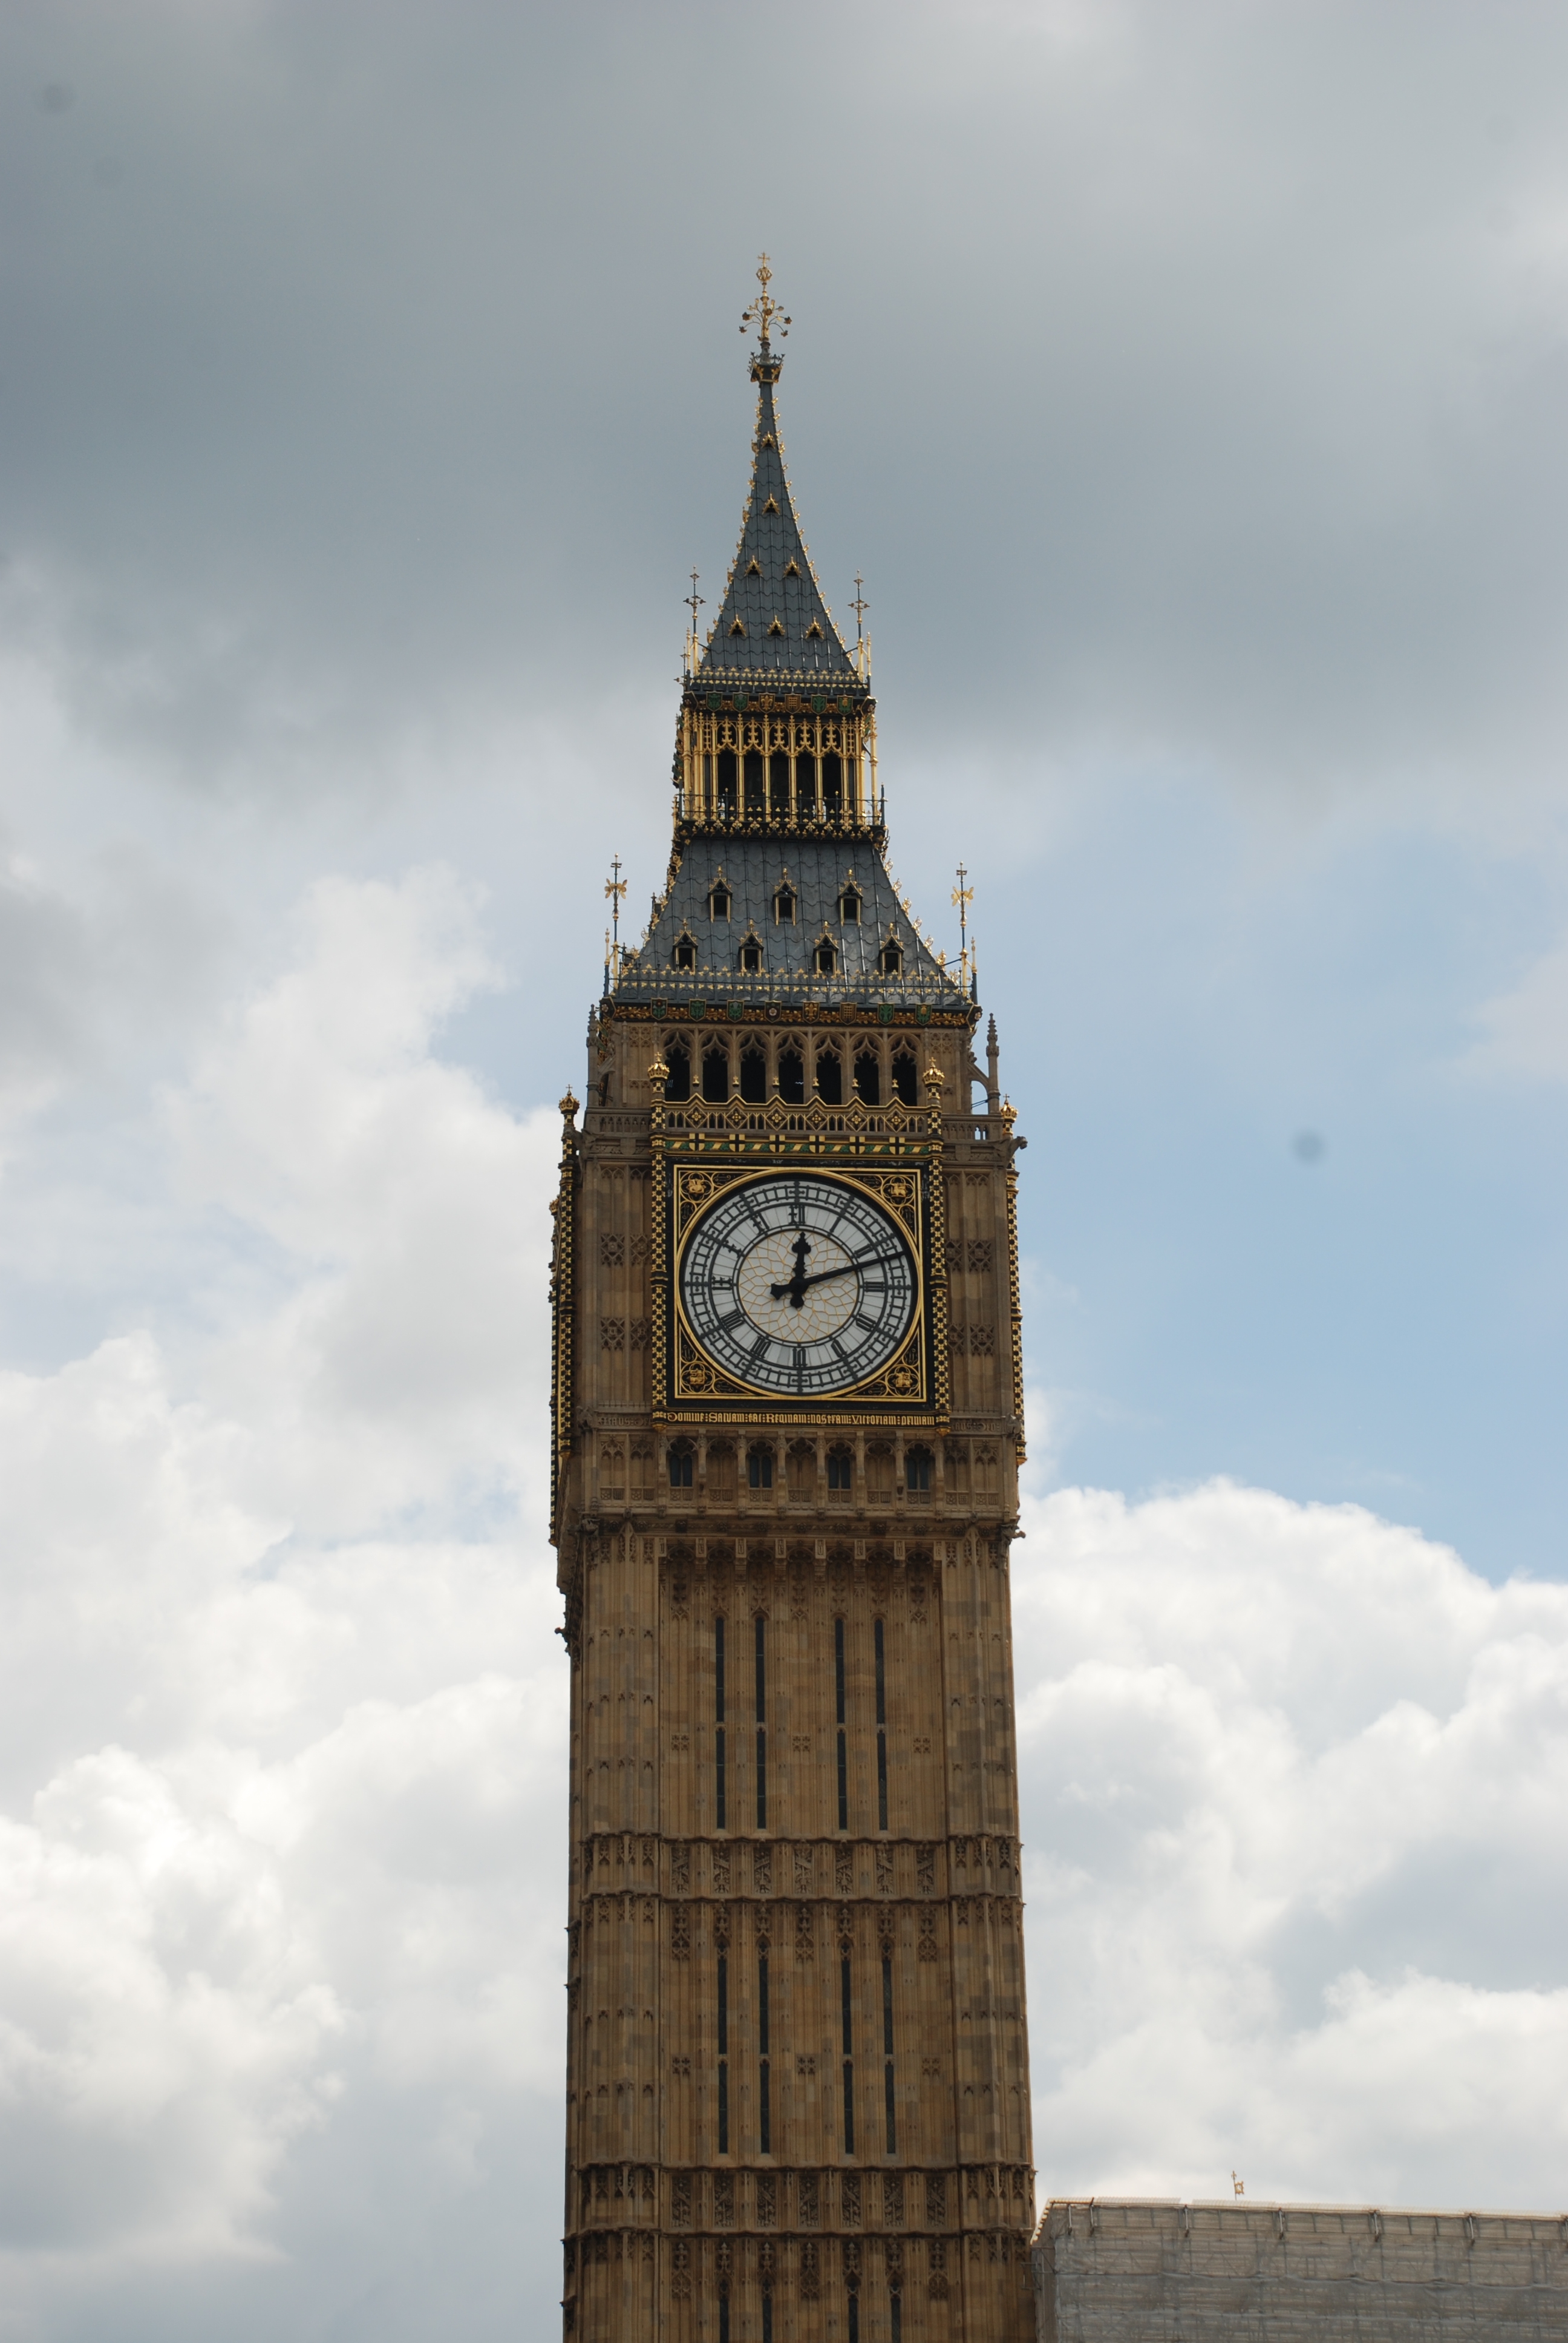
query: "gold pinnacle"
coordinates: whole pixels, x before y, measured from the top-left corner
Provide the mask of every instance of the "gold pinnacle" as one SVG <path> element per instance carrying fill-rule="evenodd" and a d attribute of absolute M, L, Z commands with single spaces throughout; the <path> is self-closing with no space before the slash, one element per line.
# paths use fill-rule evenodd
<path fill-rule="evenodd" d="M 779 306 L 771 298 L 769 288 L 773 274 L 768 256 L 765 252 L 759 256 L 757 276 L 761 290 L 742 315 L 741 332 L 753 326 L 758 330 L 761 347 L 769 349 L 770 330 L 777 321 L 781 339 L 785 337 L 791 320 L 789 317 L 782 314 Z"/>

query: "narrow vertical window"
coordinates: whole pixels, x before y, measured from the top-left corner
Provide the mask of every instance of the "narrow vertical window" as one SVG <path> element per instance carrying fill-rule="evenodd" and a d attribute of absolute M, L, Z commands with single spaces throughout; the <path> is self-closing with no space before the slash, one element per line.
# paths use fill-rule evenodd
<path fill-rule="evenodd" d="M 901 2343 L 901 2297 L 895 2292 L 890 2298 L 890 2343 Z M 765 2334 L 766 2343 L 771 2343 L 765 2322 Z"/>
<path fill-rule="evenodd" d="M 847 2343 L 859 2343 L 859 2301 L 857 2293 L 850 2293 L 848 2301 Z M 729 2343 L 728 2335 L 721 2333 L 720 2343 Z"/>
<path fill-rule="evenodd" d="M 851 1986 L 851 1969 L 849 1957 L 846 1954 L 841 1959 L 841 2013 L 844 2149 L 847 2155 L 854 2155 L 854 2118 Z"/>
<path fill-rule="evenodd" d="M 879 1829 L 884 1831 L 889 1828 L 885 1684 L 884 1622 L 879 1618 L 874 1624 Z"/>
<path fill-rule="evenodd" d="M 881 1965 L 882 1981 L 884 2063 L 884 2088 L 887 2152 L 890 2155 L 896 2153 L 896 2128 L 892 2004 L 892 1965 L 890 1956 L 884 1955 Z"/>
<path fill-rule="evenodd" d="M 758 2015 L 759 2065 L 759 2153 L 770 2155 L 770 2079 L 769 1990 L 769 1960 L 767 1953 L 759 1955 L 758 1994 Z"/>
<path fill-rule="evenodd" d="M 720 2294 L 719 2308 L 719 2343 L 730 2343 L 729 2298 L 727 2291 Z M 858 2329 L 855 2334 L 854 2343 L 858 2343 Z"/>
<path fill-rule="evenodd" d="M 723 1617 L 715 1619 L 715 1826 L 721 1831 L 727 1827 L 726 1812 L 725 1660 L 725 1624 Z"/>
<path fill-rule="evenodd" d="M 773 2320 L 772 2317 L 773 2298 L 770 2293 L 765 2293 L 762 2298 L 761 2343 L 773 2343 Z M 895 2343 L 899 2343 L 898 2331 L 895 2328 Z"/>
<path fill-rule="evenodd" d="M 718 2097 L 718 2150 L 721 2155 L 729 2153 L 728 2030 L 728 1957 L 721 1952 L 717 1962 Z"/>
<path fill-rule="evenodd" d="M 848 1829 L 848 1801 L 845 1669 L 845 1623 L 841 1617 L 835 1620 L 835 1671 L 837 1717 L 837 1757 L 838 1826 L 840 1831 Z"/>
<path fill-rule="evenodd" d="M 766 1677 L 765 1618 L 758 1614 L 755 1622 L 756 1792 L 756 1821 L 759 1831 L 767 1828 Z"/>

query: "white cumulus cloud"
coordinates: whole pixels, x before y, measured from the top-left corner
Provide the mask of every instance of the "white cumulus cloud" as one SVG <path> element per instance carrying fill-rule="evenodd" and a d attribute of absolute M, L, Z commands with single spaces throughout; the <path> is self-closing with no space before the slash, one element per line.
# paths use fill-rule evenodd
<path fill-rule="evenodd" d="M 1273 1493 L 1221 1483 L 1133 1505 L 1107 1492 L 1061 1491 L 1032 1505 L 1015 1585 L 1039 2166 L 1050 2188 L 1162 2187 L 1216 2194 L 1237 2167 L 1258 2194 L 1550 2206 L 1568 2192 L 1568 2120 L 1552 2082 L 1568 2046 L 1568 1849 L 1559 1822 L 1568 1795 L 1568 1587 L 1515 1580 L 1492 1586 L 1449 1551 L 1352 1506 L 1299 1505 Z"/>

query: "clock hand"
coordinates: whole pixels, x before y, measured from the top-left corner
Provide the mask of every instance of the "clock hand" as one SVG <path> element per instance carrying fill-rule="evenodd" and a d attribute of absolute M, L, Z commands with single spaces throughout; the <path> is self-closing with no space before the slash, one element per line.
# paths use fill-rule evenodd
<path fill-rule="evenodd" d="M 780 1299 L 789 1294 L 793 1307 L 801 1308 L 804 1289 L 819 1282 L 859 1271 L 867 1266 L 896 1263 L 902 1256 L 880 1255 L 847 1262 L 832 1269 L 808 1276 L 802 1274 L 803 1263 L 799 1266 L 795 1274 L 788 1283 L 773 1285 L 770 1289 L 773 1299 Z"/>
<path fill-rule="evenodd" d="M 812 1247 L 802 1231 L 790 1249 L 795 1257 L 795 1265 L 789 1280 L 784 1284 L 772 1288 L 773 1298 L 778 1299 L 789 1294 L 792 1307 L 798 1310 L 803 1306 L 803 1292 L 806 1282 L 805 1260 Z"/>

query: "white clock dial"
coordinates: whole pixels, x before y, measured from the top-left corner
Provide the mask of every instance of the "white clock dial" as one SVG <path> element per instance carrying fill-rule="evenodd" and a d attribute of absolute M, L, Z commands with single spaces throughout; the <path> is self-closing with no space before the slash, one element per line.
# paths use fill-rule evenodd
<path fill-rule="evenodd" d="M 917 1306 L 918 1281 L 910 1245 L 892 1217 L 865 1192 L 827 1177 L 810 1173 L 780 1173 L 726 1190 L 696 1223 L 685 1245 L 679 1269 L 680 1296 L 688 1323 L 714 1363 L 753 1387 L 787 1396 L 810 1397 L 852 1388 L 884 1367 L 905 1338 Z"/>

